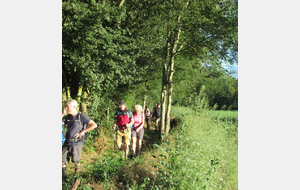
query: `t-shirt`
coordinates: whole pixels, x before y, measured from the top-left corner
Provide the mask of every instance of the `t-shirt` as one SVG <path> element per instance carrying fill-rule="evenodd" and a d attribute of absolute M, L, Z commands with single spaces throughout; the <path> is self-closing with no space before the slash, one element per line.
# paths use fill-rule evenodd
<path fill-rule="evenodd" d="M 130 123 L 133 118 L 133 115 L 131 111 L 127 108 L 126 107 L 123 111 L 119 109 L 116 111 L 114 115 L 115 123 L 118 125 L 119 129 L 123 129 L 122 130 L 126 128 L 125 123 Z M 129 116 L 126 115 L 126 114 L 129 110 Z M 123 123 L 123 125 L 120 124 Z M 129 127 L 132 128 L 132 126 Z"/>
<path fill-rule="evenodd" d="M 133 114 L 134 122 L 133 127 L 135 131 L 137 129 L 143 124 L 144 120 L 144 114 L 143 113 L 137 114 L 135 113 Z"/>
<path fill-rule="evenodd" d="M 150 110 L 147 111 L 146 109 L 145 112 L 146 119 L 150 119 L 151 115 L 152 114 Z"/>
<path fill-rule="evenodd" d="M 157 107 L 154 113 L 154 117 L 160 118 L 161 116 L 161 108 L 159 107 Z"/>
<path fill-rule="evenodd" d="M 63 120 L 63 121 L 67 127 L 66 139 L 75 139 L 75 135 L 80 132 L 83 127 L 84 124 L 88 124 L 91 119 L 86 116 L 85 114 L 81 113 L 80 120 L 81 118 L 81 127 L 80 125 L 78 120 L 79 120 L 78 113 L 73 116 L 70 114 L 67 115 Z M 72 146 L 78 145 L 82 145 L 84 143 L 82 142 L 65 142 L 65 145 Z M 83 137 L 84 136 L 80 137 L 83 138 Z"/>

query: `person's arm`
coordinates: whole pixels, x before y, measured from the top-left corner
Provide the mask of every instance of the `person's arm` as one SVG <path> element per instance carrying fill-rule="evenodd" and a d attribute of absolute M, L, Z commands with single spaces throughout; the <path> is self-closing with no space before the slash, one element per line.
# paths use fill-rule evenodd
<path fill-rule="evenodd" d="M 114 121 L 115 119 L 114 123 L 113 128 L 112 126 L 113 130 L 116 130 L 117 124 L 117 111 L 114 116 Z"/>
<path fill-rule="evenodd" d="M 130 112 L 129 116 L 130 120 L 130 123 L 126 124 L 126 127 L 129 127 L 133 125 L 134 123 L 133 115 L 131 111 Z"/>
<path fill-rule="evenodd" d="M 91 126 L 83 130 L 79 133 L 75 135 L 75 138 L 80 137 L 86 132 L 88 132 L 96 128 L 97 126 L 97 125 L 94 121 L 90 120 L 88 123 L 88 125 L 89 125 Z"/>
<path fill-rule="evenodd" d="M 143 129 L 144 123 L 144 114 L 142 114 L 142 123 L 137 127 L 136 128 L 136 132 L 138 132 L 142 127 Z"/>

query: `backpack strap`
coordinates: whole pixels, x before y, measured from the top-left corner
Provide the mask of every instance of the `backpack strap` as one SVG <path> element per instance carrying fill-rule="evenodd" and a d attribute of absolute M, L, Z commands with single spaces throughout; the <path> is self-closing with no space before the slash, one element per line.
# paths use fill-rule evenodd
<path fill-rule="evenodd" d="M 81 112 L 77 113 L 80 114 L 78 116 L 78 120 L 81 127 L 80 131 L 81 131 L 86 128 L 83 126 L 87 124 L 82 124 L 81 126 Z"/>

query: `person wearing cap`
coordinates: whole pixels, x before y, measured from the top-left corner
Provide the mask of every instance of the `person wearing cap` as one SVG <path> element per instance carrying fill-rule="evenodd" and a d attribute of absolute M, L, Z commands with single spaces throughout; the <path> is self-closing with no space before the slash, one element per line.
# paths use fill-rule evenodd
<path fill-rule="evenodd" d="M 158 102 L 156 105 L 156 108 L 153 113 L 153 118 L 155 121 L 155 131 L 157 132 L 158 131 L 158 127 L 161 117 L 161 110 L 160 105 Z"/>
<path fill-rule="evenodd" d="M 125 100 L 121 100 L 119 103 L 119 108 L 116 112 L 114 116 L 115 120 L 113 128 L 115 130 L 117 130 L 117 145 L 120 151 L 122 151 L 122 144 L 124 144 L 124 149 L 125 155 L 123 155 L 127 158 L 129 150 L 128 145 L 130 145 L 130 141 L 129 137 L 131 134 L 131 127 L 133 124 L 134 123 L 133 116 L 132 112 L 127 108 L 126 109 L 126 104 Z"/>

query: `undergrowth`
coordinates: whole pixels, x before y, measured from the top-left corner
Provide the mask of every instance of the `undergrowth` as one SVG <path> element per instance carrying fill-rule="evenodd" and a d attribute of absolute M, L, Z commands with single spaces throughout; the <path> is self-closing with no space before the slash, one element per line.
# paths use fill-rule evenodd
<path fill-rule="evenodd" d="M 145 132 L 142 151 L 138 157 L 125 160 L 122 159 L 122 152 L 113 149 L 113 134 L 105 127 L 105 133 L 101 133 L 100 137 L 96 138 L 85 146 L 81 161 L 83 168 L 80 177 L 81 183 L 77 189 L 129 189 L 133 190 L 146 189 L 238 189 L 238 129 L 237 122 L 228 122 L 219 118 L 216 113 L 207 109 L 205 104 L 199 98 L 197 109 L 191 109 L 184 107 L 172 107 L 172 113 L 174 117 L 171 123 L 172 128 L 169 135 L 164 135 L 160 136 L 152 130 Z M 73 178 L 74 174 L 69 171 L 68 181 L 62 183 L 62 189 L 70 189 L 74 182 Z M 150 126 L 154 129 L 153 121 Z"/>

